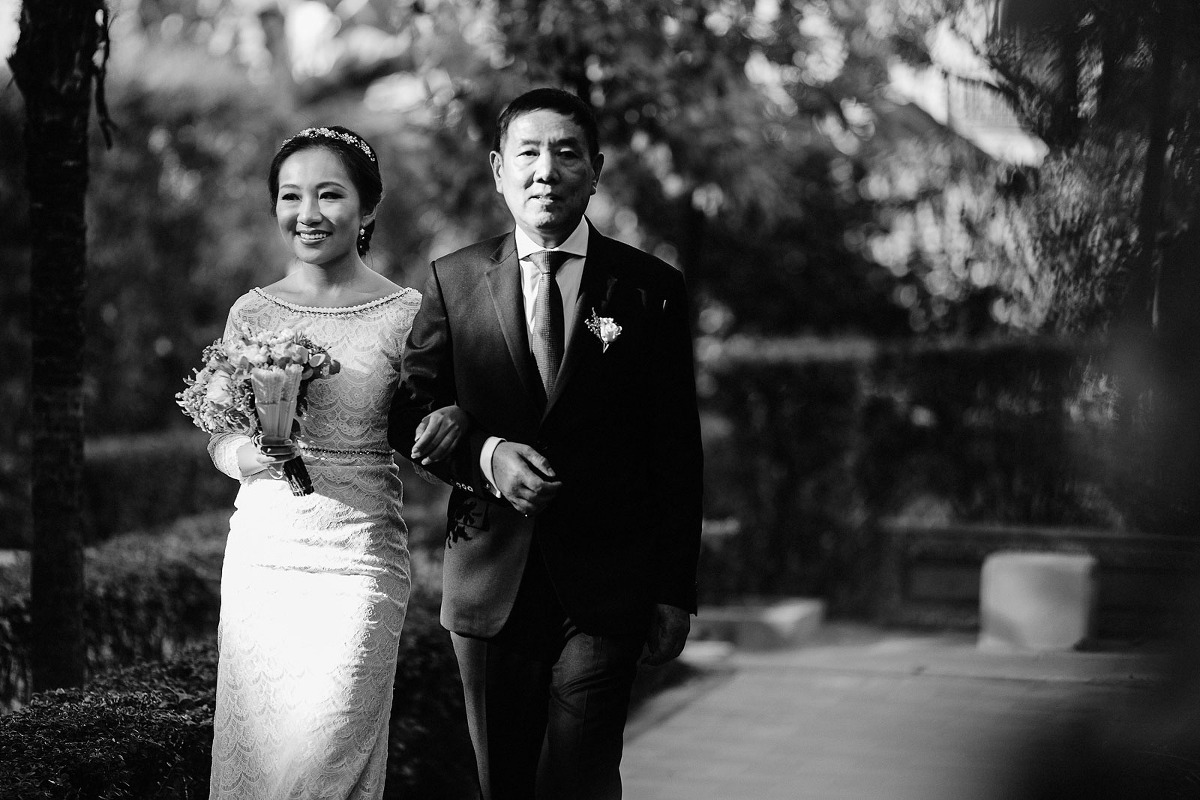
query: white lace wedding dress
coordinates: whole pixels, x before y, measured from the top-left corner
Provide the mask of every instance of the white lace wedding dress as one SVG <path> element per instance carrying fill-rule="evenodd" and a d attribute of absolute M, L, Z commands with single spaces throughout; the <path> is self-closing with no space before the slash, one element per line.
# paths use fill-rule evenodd
<path fill-rule="evenodd" d="M 385 778 L 390 710 L 397 651 L 410 588 L 406 529 L 401 517 L 401 482 L 386 437 L 387 419 L 404 342 L 421 297 L 407 289 L 365 305 L 343 308 L 307 308 L 288 303 L 256 289 L 240 298 L 231 309 L 225 336 L 248 325 L 253 330 L 293 328 L 325 346 L 342 367 L 337 375 L 310 383 L 301 439 L 303 457 L 316 491 L 308 497 L 293 496 L 286 482 L 260 473 L 242 481 L 232 516 L 222 575 L 218 673 L 210 800 L 364 800 L 381 797 Z M 248 438 L 229 434 L 212 437 L 209 450 L 218 469 L 238 478 L 236 451 Z"/>

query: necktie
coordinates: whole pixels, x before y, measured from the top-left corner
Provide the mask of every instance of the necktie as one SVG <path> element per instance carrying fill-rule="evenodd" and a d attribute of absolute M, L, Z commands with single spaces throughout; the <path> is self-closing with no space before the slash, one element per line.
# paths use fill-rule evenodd
<path fill-rule="evenodd" d="M 564 315 L 561 293 L 554 276 L 558 268 L 571 257 L 568 253 L 557 251 L 541 251 L 528 256 L 530 261 L 539 271 L 534 319 L 535 325 L 531 345 L 547 397 L 551 397 L 564 350 Z"/>

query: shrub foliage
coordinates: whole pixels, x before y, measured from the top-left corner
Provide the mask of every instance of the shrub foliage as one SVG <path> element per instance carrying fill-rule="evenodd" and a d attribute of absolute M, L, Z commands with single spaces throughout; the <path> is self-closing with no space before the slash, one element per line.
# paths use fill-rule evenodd
<path fill-rule="evenodd" d="M 100 676 L 83 689 L 60 690 L 35 696 L 27 707 L 0 719 L 0 796 L 32 800 L 64 800 L 68 798 L 189 800 L 208 796 L 217 655 L 212 639 L 186 647 L 169 660 L 143 663 Z M 434 800 L 457 800 L 471 796 L 474 770 L 456 664 L 448 635 L 438 624 L 436 597 L 420 590 L 412 597 L 400 647 L 391 720 L 386 798 L 419 797 Z"/>
<path fill-rule="evenodd" d="M 0 605 L 0 703 L 22 708 L 0 719 L 0 797 L 24 800 L 160 798 L 164 800 L 206 798 L 210 764 L 216 662 L 215 635 L 219 603 L 219 576 L 228 511 L 180 521 L 163 532 L 120 536 L 89 552 L 86 622 L 90 674 L 96 676 L 86 687 L 28 696 L 28 578 L 24 563 L 0 572 L 0 596 L 10 598 Z M 391 726 L 386 796 L 455 800 L 470 796 L 474 778 L 474 762 L 466 730 L 461 687 L 449 635 L 438 623 L 437 564 L 419 552 L 414 559 L 415 585 L 400 643 Z"/>
<path fill-rule="evenodd" d="M 127 798 L 197 798 L 207 796 L 216 664 L 215 648 L 195 647 L 169 663 L 150 663 L 108 675 L 82 689 L 54 691 L 37 696 L 25 710 L 0 719 L 0 796 L 34 800 L 56 800 L 60 798 L 96 798 L 100 800 L 123 800 Z"/>
<path fill-rule="evenodd" d="M 219 604 L 219 577 L 228 511 L 181 521 L 162 535 L 134 534 L 119 537 L 87 553 L 84 625 L 89 675 L 98 675 L 140 660 L 154 660 L 168 657 L 190 644 L 208 639 L 215 633 Z M 18 706 L 29 698 L 29 647 L 32 640 L 27 563 L 20 561 L 12 569 L 0 570 L 0 583 L 5 600 L 0 603 L 0 707 Z"/>
<path fill-rule="evenodd" d="M 190 646 L 166 662 L 148 662 L 99 677 L 83 689 L 54 691 L 36 696 L 24 710 L 0 719 L 0 796 L 32 800 L 63 800 L 67 798 L 188 800 L 207 797 L 211 748 L 217 660 L 215 645 L 211 642 Z M 447 633 L 439 627 L 430 594 L 415 595 L 401 640 L 392 713 L 386 798 L 419 797 L 434 800 L 456 800 L 470 796 L 474 772 L 455 661 Z"/>
<path fill-rule="evenodd" d="M 701 351 L 701 385 L 706 422 L 706 517 L 724 522 L 725 535 L 706 535 L 699 582 L 703 603 L 720 603 L 750 596 L 808 595 L 826 597 L 838 612 L 859 613 L 869 611 L 880 553 L 876 519 L 897 516 L 936 522 L 963 521 L 1115 526 L 1127 523 L 1118 506 L 1103 419 L 1095 421 L 1082 412 L 1076 386 L 1087 348 L 1074 343 L 1045 340 L 967 341 L 936 346 L 806 342 L 802 340 L 753 341 L 743 346 L 734 340 Z"/>

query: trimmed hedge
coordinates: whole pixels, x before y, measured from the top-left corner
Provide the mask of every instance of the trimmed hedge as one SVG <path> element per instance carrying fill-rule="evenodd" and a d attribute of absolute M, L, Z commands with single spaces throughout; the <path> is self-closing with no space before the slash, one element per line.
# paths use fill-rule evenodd
<path fill-rule="evenodd" d="M 139 799 L 181 800 L 207 797 L 217 659 L 214 642 L 220 561 L 228 513 L 183 520 L 161 535 L 127 535 L 89 552 L 88 651 L 93 680 L 84 688 L 36 694 L 21 710 L 0 718 L 0 797 L 24 800 Z M 436 555 L 419 548 L 413 554 L 414 587 L 400 644 L 390 731 L 386 800 L 417 797 L 426 800 L 463 800 L 474 797 L 474 760 L 466 728 L 461 683 L 448 633 L 439 625 L 440 571 Z M 9 677 L 7 688 L 27 689 L 28 604 L 22 600 L 0 611 L 0 667 Z M 634 709 L 662 690 L 691 679 L 697 672 L 678 660 L 665 667 L 640 669 L 633 696 Z M 0 570 L 0 589 L 9 597 L 27 592 L 27 564 Z M 141 663 L 112 669 L 137 658 Z"/>
<path fill-rule="evenodd" d="M 412 596 L 401 638 L 390 727 L 389 756 L 385 800 L 416 798 L 432 800 L 464 800 L 477 797 L 475 761 L 467 730 L 461 681 L 449 633 L 439 623 L 440 594 L 419 588 Z"/>
<path fill-rule="evenodd" d="M 86 543 L 94 545 L 130 531 L 153 531 L 167 528 L 179 519 L 218 510 L 231 510 L 239 484 L 215 469 L 207 452 L 208 436 L 194 427 L 179 427 L 148 434 L 87 440 L 86 444 L 83 483 L 83 530 Z M 410 540 L 416 545 L 440 542 L 444 533 L 444 510 L 449 487 L 421 479 L 401 458 L 400 471 L 404 485 L 405 505 L 404 515 L 410 529 Z M 30 543 L 27 488 L 9 493 L 0 485 L 0 513 L 9 523 L 0 527 L 0 548 L 25 549 Z"/>
<path fill-rule="evenodd" d="M 215 683 L 215 648 L 193 648 L 172 662 L 141 665 L 100 678 L 84 689 L 54 691 L 37 696 L 24 711 L 0 718 L 0 796 L 26 800 L 160 798 L 164 800 L 206 798 L 212 738 L 213 690 Z"/>
<path fill-rule="evenodd" d="M 128 531 L 146 531 L 169 526 L 178 519 L 219 509 L 231 509 L 238 484 L 215 469 L 207 453 L 208 436 L 194 428 L 180 427 L 161 432 L 136 436 L 89 440 L 85 442 L 82 509 L 82 528 L 86 544 L 96 544 Z M 25 549 L 31 544 L 28 485 L 9 496 L 0 492 L 0 512 L 12 523 L 0 528 L 0 548 Z"/>
<path fill-rule="evenodd" d="M 5 705 L 26 707 L 0 719 L 0 797 L 39 800 L 66 798 L 194 798 L 207 796 L 216 660 L 214 641 L 219 604 L 219 578 L 229 511 L 182 520 L 159 534 L 127 534 L 88 551 L 86 621 L 89 673 L 98 676 L 84 688 L 28 697 L 29 665 L 28 559 L 0 571 L 0 589 L 8 600 L 0 607 L 0 691 Z M 456 663 L 448 635 L 438 624 L 440 570 L 435 560 L 418 549 L 413 558 L 414 587 L 400 645 L 391 728 L 387 798 L 412 797 L 451 800 L 469 797 L 475 774 Z"/>
<path fill-rule="evenodd" d="M 1112 526 L 1121 522 L 1107 481 L 1102 423 L 1073 413 L 1088 346 L 1079 343 L 1037 339 L 882 343 L 866 340 L 701 340 L 698 347 L 699 379 L 706 433 L 706 517 L 719 522 L 704 539 L 699 582 L 702 603 L 722 604 L 747 598 L 798 595 L 826 597 L 835 614 L 872 614 L 883 552 L 875 520 L 890 516 L 937 520 Z"/>
<path fill-rule="evenodd" d="M 217 660 L 214 643 L 191 646 L 169 661 L 146 663 L 102 676 L 83 689 L 54 691 L 40 695 L 24 710 L 0 719 L 0 796 L 32 800 L 64 800 L 77 798 L 182 800 L 207 797 Z M 448 635 L 438 624 L 434 599 L 428 593 L 417 593 L 411 603 L 400 646 L 391 723 L 386 799 L 417 797 L 433 800 L 462 800 L 473 795 L 474 765 L 463 713 L 461 687 Z"/>
<path fill-rule="evenodd" d="M 84 623 L 89 674 L 96 675 L 140 661 L 167 658 L 192 643 L 203 641 L 215 634 L 219 609 L 219 581 L 229 511 L 181 520 L 162 534 L 128 534 L 87 551 L 85 567 L 86 583 Z M 31 629 L 27 557 L 0 572 L 0 691 L 0 707 L 15 707 L 28 700 Z"/>
<path fill-rule="evenodd" d="M 87 497 L 85 527 L 89 542 L 101 542 L 120 532 L 160 528 L 182 518 L 215 510 L 231 510 L 239 484 L 215 469 L 207 452 L 208 436 L 193 428 L 180 428 L 149 435 L 90 440 L 86 447 L 85 482 Z M 449 490 L 445 483 L 422 480 L 402 458 L 399 462 L 404 489 L 404 517 L 410 529 L 410 541 L 414 547 L 441 542 L 444 533 L 445 503 Z M 154 476 L 153 491 L 139 491 L 149 474 Z"/>
<path fill-rule="evenodd" d="M 90 440 L 86 442 L 84 472 L 84 532 L 86 542 L 97 543 L 130 531 L 145 531 L 171 524 L 178 519 L 218 509 L 231 509 L 239 484 L 215 469 L 207 451 L 208 436 L 196 428 L 180 428 L 137 436 Z"/>
<path fill-rule="evenodd" d="M 84 614 L 88 671 L 93 677 L 137 662 L 167 659 L 188 646 L 215 636 L 219 611 L 220 574 L 230 511 L 220 511 L 180 520 L 158 532 L 125 534 L 86 551 L 86 588 Z M 0 679 L 0 709 L 19 707 L 29 699 L 31 624 L 29 602 L 29 563 L 26 555 L 9 566 L 0 566 Z M 440 595 L 440 553 L 414 546 L 412 556 L 414 608 L 419 597 L 436 608 Z"/>

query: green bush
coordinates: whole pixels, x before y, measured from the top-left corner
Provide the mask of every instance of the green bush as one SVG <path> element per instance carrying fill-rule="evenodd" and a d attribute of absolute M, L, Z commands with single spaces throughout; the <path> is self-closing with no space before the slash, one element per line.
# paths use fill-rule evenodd
<path fill-rule="evenodd" d="M 857 472 L 869 505 L 882 515 L 904 513 L 916 497 L 940 498 L 954 519 L 965 521 L 1079 525 L 1108 523 L 1112 510 L 1096 503 L 1089 489 L 1104 482 L 1095 465 L 1102 453 L 1083 450 L 1086 424 L 1073 422 L 1069 407 L 1079 384 L 1078 366 L 1087 354 L 1065 343 L 1013 341 L 976 347 L 918 348 L 908 352 L 885 352 L 875 360 L 863 388 L 860 449 L 856 454 Z"/>
<path fill-rule="evenodd" d="M 231 509 L 238 484 L 215 469 L 207 453 L 208 437 L 197 429 L 182 426 L 151 434 L 90 440 L 85 445 L 82 524 L 86 544 L 97 544 L 121 533 L 167 527 L 178 519 L 218 509 Z M 28 513 L 10 517 L 14 523 L 0 528 L 0 548 L 24 549 L 31 543 Z M 0 512 L 8 516 L 10 509 L 5 496 L 0 492 Z"/>
<path fill-rule="evenodd" d="M 84 618 L 89 675 L 97 675 L 140 661 L 168 658 L 191 643 L 205 640 L 215 634 L 219 609 L 220 574 L 230 511 L 225 510 L 182 519 L 157 531 L 124 534 L 87 550 Z M 27 555 L 0 569 L 0 669 L 0 709 L 18 707 L 28 699 L 31 628 L 29 601 L 29 565 Z M 438 598 L 441 565 L 425 548 L 413 547 L 414 594 Z"/>
<path fill-rule="evenodd" d="M 88 594 L 85 607 L 89 672 L 96 676 L 85 689 L 51 692 L 29 698 L 28 559 L 0 571 L 0 589 L 8 599 L 0 608 L 0 690 L 7 705 L 29 704 L 0 720 L 0 796 L 34 800 L 54 798 L 193 798 L 207 795 L 216 656 L 213 642 L 219 605 L 219 579 L 228 511 L 182 520 L 159 534 L 132 534 L 118 537 L 87 553 Z M 435 557 L 418 550 L 413 559 L 414 588 L 400 645 L 391 730 L 387 796 L 455 799 L 468 796 L 474 773 L 457 668 L 449 638 L 437 620 L 440 575 Z"/>
<path fill-rule="evenodd" d="M 95 678 L 84 688 L 43 693 L 28 699 L 28 559 L 0 569 L 0 596 L 10 598 L 0 609 L 0 689 L 4 700 L 25 706 L 0 719 L 0 797 L 27 800 L 157 798 L 167 800 L 205 797 L 208 784 L 216 671 L 215 633 L 220 568 L 228 511 L 179 521 L 162 533 L 124 535 L 88 552 L 87 616 L 89 668 Z M 463 800 L 474 795 L 474 760 L 466 729 L 461 685 L 449 636 L 437 620 L 440 600 L 439 551 L 417 547 L 413 553 L 413 590 L 399 647 L 389 744 L 386 800 L 416 797 L 426 800 Z M 660 691 L 690 679 L 696 672 L 679 661 L 665 667 L 640 670 L 634 689 L 634 708 Z"/>
<path fill-rule="evenodd" d="M 154 433 L 88 440 L 85 446 L 83 524 L 86 543 L 97 544 L 128 531 L 167 530 L 176 520 L 218 510 L 231 510 L 239 484 L 214 468 L 207 451 L 207 435 L 192 427 L 183 425 Z M 406 462 L 399 465 L 404 486 L 404 515 L 414 545 L 439 545 L 444 534 L 444 511 L 448 487 L 439 482 L 430 483 L 416 475 Z M 24 549 L 31 543 L 26 505 L 10 499 L 0 490 L 0 511 L 9 522 L 0 531 L 0 548 Z M 152 476 L 153 490 L 148 488 Z"/>
<path fill-rule="evenodd" d="M 84 471 L 84 526 L 86 541 L 96 544 L 122 533 L 160 528 L 182 518 L 218 509 L 231 509 L 238 486 L 237 482 L 215 469 L 207 451 L 208 436 L 196 428 L 182 426 L 151 434 L 91 440 L 86 443 Z"/>
<path fill-rule="evenodd" d="M 29 698 L 29 649 L 28 558 L 0 569 L 0 674 L 0 704 L 24 708 L 0 719 L 0 797 L 39 800 L 54 798 L 193 798 L 206 796 L 210 756 L 216 654 L 213 644 L 219 607 L 219 581 L 229 510 L 180 520 L 158 532 L 124 534 L 87 551 L 85 620 L 89 673 L 96 676 L 84 689 L 51 692 Z M 414 588 L 400 644 L 391 727 L 387 798 L 412 797 L 449 800 L 468 797 L 474 778 L 473 758 L 466 732 L 461 686 L 449 636 L 438 624 L 440 565 L 429 550 L 415 549 L 413 561 Z M 414 494 L 437 491 L 431 486 L 418 488 Z"/>
<path fill-rule="evenodd" d="M 869 610 L 881 550 L 874 521 L 886 516 L 936 516 L 936 520 L 1106 526 L 1122 522 L 1105 475 L 1105 453 L 1096 433 L 1104 422 L 1078 417 L 1073 406 L 1086 350 L 1069 342 L 1016 339 L 887 345 L 865 340 L 820 341 L 796 339 L 700 342 L 700 382 L 706 434 L 706 517 L 722 521 L 727 536 L 706 535 L 699 582 L 702 603 L 725 603 L 753 596 L 809 595 L 827 598 L 836 613 L 861 613 Z"/>
<path fill-rule="evenodd" d="M 141 665 L 99 678 L 85 689 L 61 690 L 38 695 L 25 710 L 0 718 L 0 796 L 27 800 L 152 798 L 190 800 L 206 796 L 212 736 L 213 690 L 215 683 L 215 649 L 197 646 L 170 662 Z"/>
<path fill-rule="evenodd" d="M 388 772 L 384 799 L 420 798 L 431 800 L 462 800 L 475 797 L 475 762 L 467 731 L 462 688 L 449 633 L 441 627 L 439 620 L 440 593 L 419 589 L 412 595 L 400 643 L 390 729 Z"/>
<path fill-rule="evenodd" d="M 207 796 L 217 660 L 212 642 L 187 647 L 169 661 L 145 663 L 99 677 L 83 689 L 50 692 L 36 696 L 27 708 L 0 719 L 0 797 L 42 800 L 77 798 L 182 800 Z M 391 722 L 386 798 L 418 797 L 433 800 L 457 800 L 471 796 L 474 777 L 473 758 L 466 730 L 461 688 L 449 636 L 438 624 L 436 598 L 428 592 L 414 593 L 400 645 Z"/>
<path fill-rule="evenodd" d="M 209 638 L 215 633 L 219 604 L 220 571 L 229 512 L 217 512 L 180 521 L 161 534 L 141 533 L 118 537 L 86 552 L 84 618 L 89 675 L 97 675 L 139 661 L 166 658 L 189 644 Z M 0 585 L 5 599 L 0 604 L 0 707 L 18 706 L 28 698 L 31 630 L 27 557 L 0 571 Z"/>

